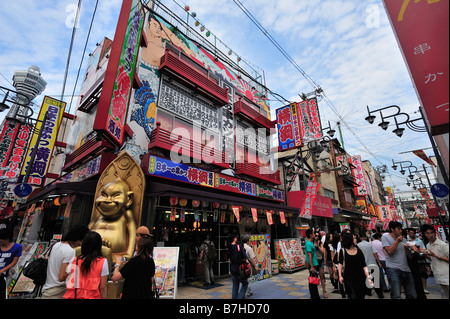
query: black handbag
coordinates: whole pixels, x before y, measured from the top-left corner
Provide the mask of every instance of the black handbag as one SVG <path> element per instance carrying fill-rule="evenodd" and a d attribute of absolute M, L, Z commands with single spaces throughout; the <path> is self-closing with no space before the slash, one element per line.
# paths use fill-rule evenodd
<path fill-rule="evenodd" d="M 41 258 L 36 259 L 30 262 L 26 265 L 24 266 L 23 271 L 23 275 L 33 280 L 33 283 L 38 286 L 42 286 L 44 285 L 46 281 L 48 262 L 48 258 L 53 247 L 54 246 L 51 246 L 48 252 L 48 256 Z"/>

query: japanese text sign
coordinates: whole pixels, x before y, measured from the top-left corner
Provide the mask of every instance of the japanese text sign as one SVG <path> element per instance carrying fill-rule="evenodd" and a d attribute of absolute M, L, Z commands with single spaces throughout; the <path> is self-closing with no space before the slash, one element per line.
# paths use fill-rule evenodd
<path fill-rule="evenodd" d="M 353 174 L 355 178 L 355 182 L 359 185 L 355 187 L 356 193 L 357 196 L 361 196 L 368 195 L 368 187 L 365 178 L 365 172 L 362 164 L 361 155 L 351 156 L 351 162 L 353 166 L 352 168 Z"/>
<path fill-rule="evenodd" d="M 299 217 L 308 219 L 312 219 L 312 212 L 314 203 L 320 184 L 316 182 L 310 181 L 308 184 L 301 208 L 300 212 Z"/>
<path fill-rule="evenodd" d="M 298 147 L 302 145 L 301 126 L 301 120 L 300 115 L 298 111 L 296 102 L 291 104 L 283 107 L 276 110 L 277 125 L 278 133 L 279 150 L 282 151 Z"/>
<path fill-rule="evenodd" d="M 322 128 L 321 126 L 319 110 L 316 97 L 311 99 L 298 103 L 298 109 L 301 118 L 302 136 L 304 142 L 308 142 L 308 141 L 322 137 Z"/>
<path fill-rule="evenodd" d="M 107 131 L 117 140 L 119 144 L 123 144 L 124 130 L 127 112 L 132 86 L 133 79 L 142 29 L 144 17 L 138 1 L 134 0 L 132 6 L 124 39 L 114 86 L 114 90 L 111 98 L 111 102 L 109 110 L 107 125 Z"/>
<path fill-rule="evenodd" d="M 391 24 L 415 85 L 415 88 L 430 124 L 434 136 L 433 127 L 439 127 L 440 134 L 448 132 L 449 114 L 449 14 L 449 0 L 384 0 L 386 10 L 390 19 Z"/>
<path fill-rule="evenodd" d="M 36 130 L 32 136 L 31 141 L 26 154 L 25 161 L 20 173 L 19 182 L 23 182 L 39 186 L 43 186 L 54 148 L 61 123 L 66 103 L 47 96 L 45 95 L 41 108 L 36 126 Z M 37 152 L 33 163 L 32 164 L 30 174 L 28 181 L 23 181 L 29 164 L 31 160 L 31 154 L 34 147 L 37 147 Z M 41 130 L 41 138 L 38 146 L 37 143 L 38 137 Z M 43 121 L 46 114 L 48 115 L 44 125 Z"/>
<path fill-rule="evenodd" d="M 263 198 L 283 202 L 284 200 L 284 191 L 260 185 L 223 174 L 213 172 L 180 163 L 176 163 L 169 160 L 150 155 L 148 166 L 148 174 L 187 183 L 218 189 L 224 191 L 231 192 Z"/>
<path fill-rule="evenodd" d="M 0 135 L 0 177 L 5 176 L 8 178 L 13 179 L 18 177 L 32 131 L 32 127 L 28 124 L 18 124 L 13 128 L 9 127 L 8 121 L 5 121 L 5 126 L 3 131 L 7 134 Z"/>

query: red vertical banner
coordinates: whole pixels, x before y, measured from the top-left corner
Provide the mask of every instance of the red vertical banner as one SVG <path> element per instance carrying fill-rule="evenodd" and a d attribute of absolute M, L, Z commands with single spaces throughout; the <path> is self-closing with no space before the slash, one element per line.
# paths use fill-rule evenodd
<path fill-rule="evenodd" d="M 432 136 L 449 132 L 449 14 L 449 0 L 383 0 L 393 29 L 414 83 L 417 94 L 423 107 L 431 127 Z"/>
<path fill-rule="evenodd" d="M 314 181 L 310 181 L 308 184 L 306 191 L 301 208 L 300 215 L 301 218 L 312 219 L 312 211 L 317 192 L 320 186 L 320 184 Z"/>
<path fill-rule="evenodd" d="M 142 29 L 144 21 L 144 12 L 138 0 L 124 0 L 119 17 L 115 35 L 107 68 L 94 124 L 94 130 L 98 130 L 104 132 L 110 141 L 117 145 L 122 145 L 124 137 L 127 113 L 133 84 L 133 79 L 138 55 Z"/>

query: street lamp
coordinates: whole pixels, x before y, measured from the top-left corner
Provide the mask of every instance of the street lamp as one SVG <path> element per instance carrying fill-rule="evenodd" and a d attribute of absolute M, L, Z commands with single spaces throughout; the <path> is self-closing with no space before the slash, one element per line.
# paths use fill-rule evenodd
<path fill-rule="evenodd" d="M 13 90 L 2 86 L 0 86 L 0 90 L 5 91 L 6 91 L 2 101 L 0 103 L 0 112 L 2 112 L 8 109 L 10 109 L 10 107 L 7 103 L 7 102 L 12 103 L 20 107 L 28 107 L 28 106 L 31 102 L 30 98 L 26 95 Z M 24 98 L 27 102 L 24 104 L 16 101 L 21 99 Z M 15 110 L 13 116 L 9 119 L 14 120 L 15 120 L 15 116 L 17 112 L 17 110 Z M 15 96 L 17 97 L 12 97 L 11 98 L 10 93 L 17 95 Z M 19 98 L 20 95 L 20 99 Z"/>
<path fill-rule="evenodd" d="M 332 138 L 335 136 L 333 135 L 337 132 L 335 130 L 331 128 L 330 121 L 328 121 L 328 127 L 322 129 L 323 131 L 328 129 L 329 130 L 325 132 Z"/>
<path fill-rule="evenodd" d="M 373 124 L 375 120 L 376 116 L 371 113 L 380 112 L 381 117 L 382 121 L 379 125 L 382 129 L 387 130 L 389 122 L 385 121 L 386 118 L 394 117 L 396 128 L 392 132 L 396 134 L 398 137 L 402 137 L 405 129 L 399 126 L 404 124 L 411 130 L 415 132 L 425 132 L 427 133 L 437 161 L 438 166 L 442 174 L 445 184 L 449 185 L 448 175 L 446 173 L 445 167 L 441 156 L 437 149 L 437 147 L 429 129 L 424 119 L 424 115 L 421 107 L 419 106 L 420 117 L 415 119 L 411 120 L 408 114 L 401 111 L 400 107 L 396 105 L 391 105 L 389 106 L 370 111 L 369 107 L 367 106 L 368 115 L 365 119 L 368 123 Z M 386 116 L 383 116 L 382 110 L 395 109 L 397 113 Z M 398 123 L 397 116 L 402 116 L 407 117 L 405 121 Z M 424 126 L 420 126 L 414 123 L 414 122 L 421 120 L 424 122 Z"/>

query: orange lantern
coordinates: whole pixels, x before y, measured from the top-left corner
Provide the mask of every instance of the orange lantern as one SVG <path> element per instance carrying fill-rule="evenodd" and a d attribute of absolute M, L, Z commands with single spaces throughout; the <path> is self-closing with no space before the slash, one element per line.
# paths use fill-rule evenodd
<path fill-rule="evenodd" d="M 188 201 L 187 200 L 187 199 L 182 198 L 180 199 L 179 200 L 179 205 L 183 207 L 186 206 Z"/>

